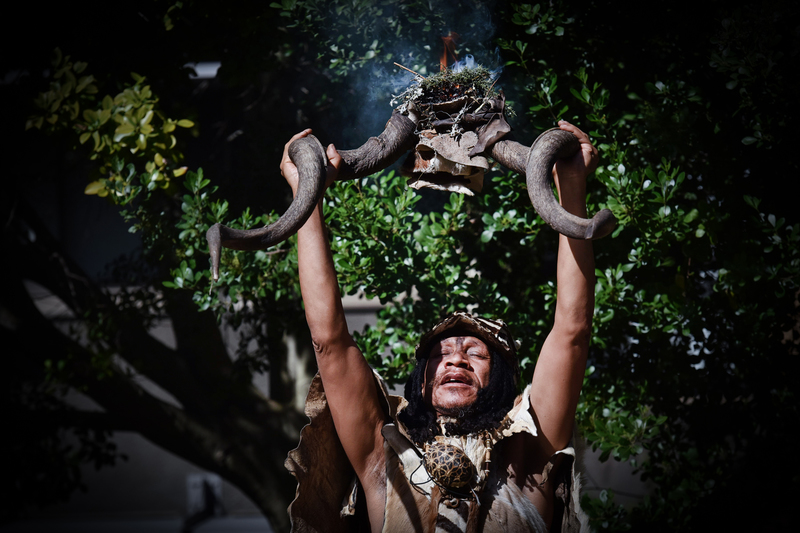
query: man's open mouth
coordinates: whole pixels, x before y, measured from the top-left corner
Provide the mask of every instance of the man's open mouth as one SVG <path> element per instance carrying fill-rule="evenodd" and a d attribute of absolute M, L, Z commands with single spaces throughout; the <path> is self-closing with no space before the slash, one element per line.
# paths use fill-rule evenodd
<path fill-rule="evenodd" d="M 472 380 L 468 376 L 460 375 L 454 375 L 445 375 L 441 382 L 442 385 L 472 385 Z"/>

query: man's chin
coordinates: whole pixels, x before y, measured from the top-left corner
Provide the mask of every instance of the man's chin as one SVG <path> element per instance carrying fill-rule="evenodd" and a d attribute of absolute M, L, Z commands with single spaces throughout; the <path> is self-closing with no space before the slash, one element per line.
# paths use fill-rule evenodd
<path fill-rule="evenodd" d="M 441 415 L 456 417 L 458 418 L 469 413 L 477 398 L 472 398 L 448 398 L 438 404 L 433 406 L 437 413 Z"/>

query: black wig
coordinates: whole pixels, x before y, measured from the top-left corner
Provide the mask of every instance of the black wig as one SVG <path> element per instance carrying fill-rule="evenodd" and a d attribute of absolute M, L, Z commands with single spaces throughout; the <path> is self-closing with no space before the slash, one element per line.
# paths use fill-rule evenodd
<path fill-rule="evenodd" d="M 504 359 L 492 350 L 492 364 L 488 385 L 479 391 L 475 402 L 455 415 L 458 422 L 444 425 L 449 435 L 465 435 L 479 432 L 483 430 L 497 428 L 512 406 L 518 393 L 513 372 Z M 398 414 L 398 419 L 406 428 L 410 437 L 420 446 L 434 437 L 441 434 L 436 413 L 428 407 L 423 398 L 422 391 L 428 355 L 418 360 L 405 386 L 405 397 L 409 405 Z"/>

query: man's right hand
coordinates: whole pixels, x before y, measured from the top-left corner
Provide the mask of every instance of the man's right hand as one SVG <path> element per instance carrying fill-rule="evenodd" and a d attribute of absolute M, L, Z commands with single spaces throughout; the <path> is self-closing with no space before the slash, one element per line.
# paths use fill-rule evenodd
<path fill-rule="evenodd" d="M 287 181 L 291 188 L 294 196 L 296 193 L 298 182 L 298 172 L 296 167 L 289 156 L 289 146 L 296 140 L 307 136 L 312 133 L 312 129 L 307 129 L 295 135 L 286 143 L 280 165 L 281 173 Z M 327 146 L 326 154 L 328 159 L 327 167 L 326 190 L 336 178 L 342 159 L 333 144 Z"/>

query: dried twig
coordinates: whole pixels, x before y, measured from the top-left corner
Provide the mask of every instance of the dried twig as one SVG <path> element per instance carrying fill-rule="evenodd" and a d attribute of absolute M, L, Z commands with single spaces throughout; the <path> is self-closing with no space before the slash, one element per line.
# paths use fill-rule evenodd
<path fill-rule="evenodd" d="M 394 66 L 395 65 L 409 72 L 410 72 L 416 76 L 420 77 L 424 79 L 425 79 L 425 76 L 423 76 L 420 74 L 396 62 L 394 62 Z"/>

